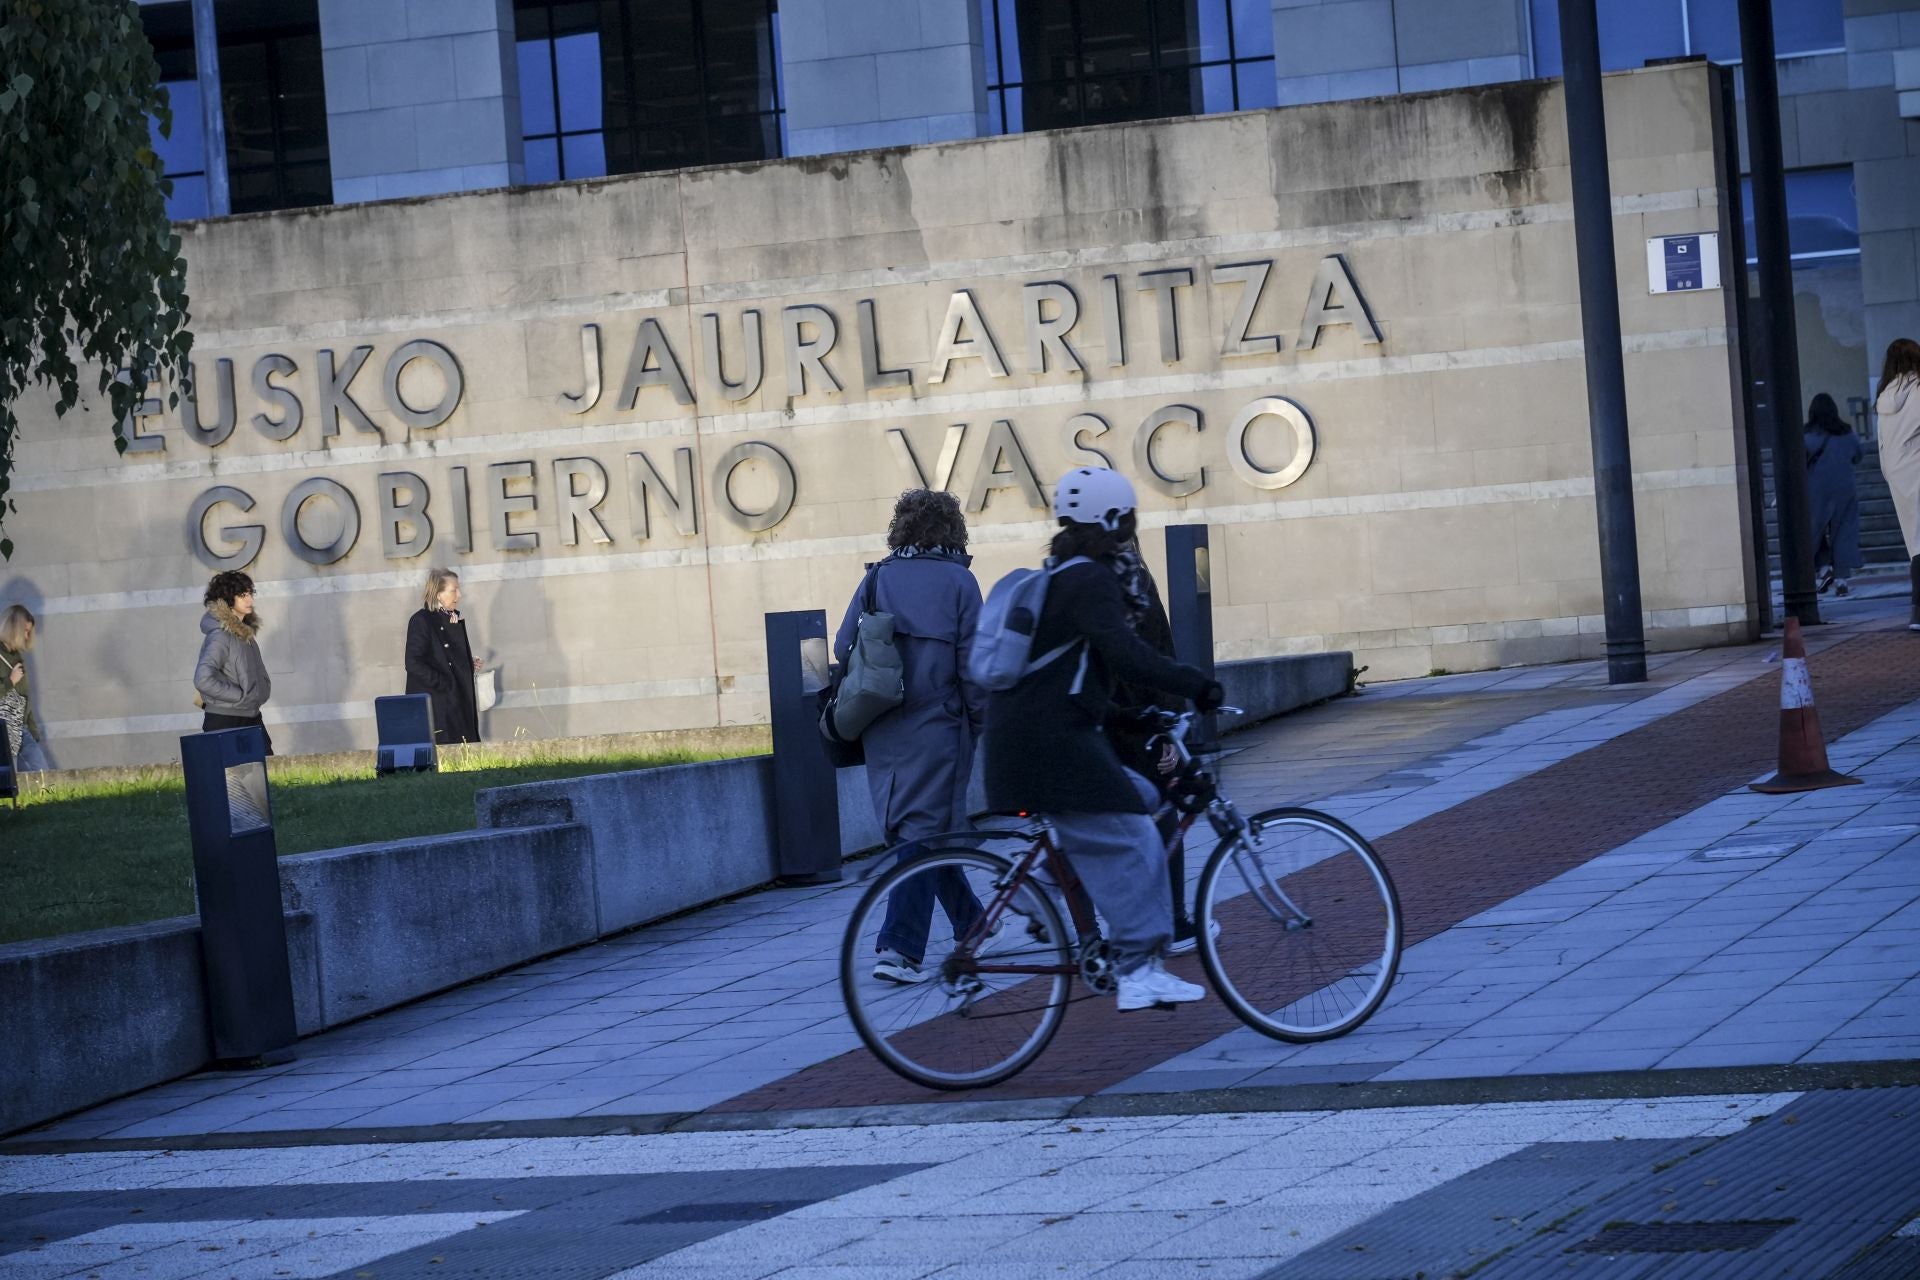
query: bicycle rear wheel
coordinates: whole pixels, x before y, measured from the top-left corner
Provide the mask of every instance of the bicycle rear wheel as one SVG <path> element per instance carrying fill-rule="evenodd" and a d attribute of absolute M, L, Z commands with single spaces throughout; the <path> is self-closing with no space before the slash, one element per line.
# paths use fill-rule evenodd
<path fill-rule="evenodd" d="M 881 875 L 860 899 L 844 935 L 840 971 L 842 992 L 850 1018 L 863 1042 L 890 1070 L 923 1086 L 949 1091 L 980 1087 L 1010 1078 L 1038 1057 L 1063 1021 L 1074 963 L 1064 922 L 1046 893 L 1029 879 L 1013 883 L 1013 864 L 997 854 L 959 847 L 932 850 Z M 933 924 L 916 982 L 893 982 L 874 976 L 890 904 L 897 897 L 904 912 L 916 898 L 924 902 Z"/>
<path fill-rule="evenodd" d="M 1198 887 L 1198 938 L 1203 962 L 1216 991 L 1243 1022 L 1268 1036 L 1293 1043 L 1339 1037 L 1363 1023 L 1384 1001 L 1396 974 L 1404 934 L 1397 896 L 1383 863 L 1364 839 L 1340 821 L 1309 809 L 1275 809 L 1251 817 L 1249 835 L 1225 838 L 1209 858 Z"/>

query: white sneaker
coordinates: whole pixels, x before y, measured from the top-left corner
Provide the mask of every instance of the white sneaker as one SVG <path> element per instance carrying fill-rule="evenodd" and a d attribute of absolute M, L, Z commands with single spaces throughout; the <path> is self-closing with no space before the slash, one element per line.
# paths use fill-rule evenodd
<path fill-rule="evenodd" d="M 1167 971 L 1157 958 L 1128 973 L 1119 975 L 1117 1001 L 1119 1011 L 1135 1011 L 1160 1005 L 1199 1001 L 1206 996 L 1206 988 L 1178 978 Z"/>
<path fill-rule="evenodd" d="M 910 985 L 926 981 L 930 975 L 922 971 L 919 966 L 890 951 L 882 951 L 872 971 L 872 977 L 878 980 L 901 985 Z"/>
<path fill-rule="evenodd" d="M 1197 949 L 1197 927 L 1189 923 L 1184 931 L 1177 926 L 1173 939 L 1166 948 L 1166 954 L 1171 956 L 1189 954 Z M 1218 919 L 1210 921 L 1210 938 L 1217 939 L 1222 931 Z"/>

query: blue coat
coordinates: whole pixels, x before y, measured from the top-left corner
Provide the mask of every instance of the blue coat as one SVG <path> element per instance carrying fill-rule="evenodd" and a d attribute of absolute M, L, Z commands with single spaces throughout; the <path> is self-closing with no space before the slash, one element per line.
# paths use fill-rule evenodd
<path fill-rule="evenodd" d="M 981 606 L 982 595 L 964 554 L 924 553 L 909 557 L 891 556 L 868 570 L 875 580 L 877 610 L 894 614 L 897 651 L 902 657 L 905 693 L 902 705 L 874 720 L 863 736 L 870 791 L 888 845 L 968 827 L 966 798 L 976 740 L 984 714 L 984 694 L 962 675 Z M 864 577 L 848 606 L 835 643 L 835 658 L 844 664 L 855 640 L 866 582 Z"/>

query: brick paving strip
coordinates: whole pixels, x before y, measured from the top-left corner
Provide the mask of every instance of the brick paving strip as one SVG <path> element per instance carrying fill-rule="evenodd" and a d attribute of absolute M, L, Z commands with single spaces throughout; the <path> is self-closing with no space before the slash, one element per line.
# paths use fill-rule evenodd
<path fill-rule="evenodd" d="M 1774 768 L 1778 743 L 1779 668 L 1769 667 L 1739 686 L 1402 829 L 1375 842 L 1396 881 L 1406 925 L 1406 946 L 1413 946 L 1685 814 Z M 1090 1096 L 1241 1025 L 1216 999 L 1169 1014 L 1119 1015 L 1109 999 L 1080 999 L 1039 1061 L 1013 1080 L 987 1090 L 958 1094 L 927 1090 L 896 1077 L 862 1048 L 710 1107 L 712 1113 L 964 1100 Z M 1870 632 L 1835 644 L 1810 659 L 1822 727 L 1829 743 L 1920 697 L 1920 638 L 1901 630 Z M 1195 956 L 1172 965 L 1189 978 L 1204 982 Z"/>

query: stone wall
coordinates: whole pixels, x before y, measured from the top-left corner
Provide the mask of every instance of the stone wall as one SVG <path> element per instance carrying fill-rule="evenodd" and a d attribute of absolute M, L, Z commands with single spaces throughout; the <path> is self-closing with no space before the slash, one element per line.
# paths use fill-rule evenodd
<path fill-rule="evenodd" d="M 460 569 L 477 652 L 500 666 L 504 699 L 485 721 L 489 737 L 581 735 L 764 720 L 763 612 L 822 607 L 836 624 L 864 564 L 880 555 L 893 495 L 925 480 L 962 497 L 982 583 L 1039 557 L 1051 480 L 1071 465 L 1113 463 L 1140 488 L 1149 562 L 1162 568 L 1160 526 L 1209 523 L 1219 658 L 1352 649 L 1376 679 L 1599 653 L 1601 604 L 1562 103 L 1557 84 L 1529 83 L 186 224 L 194 303 L 199 412 L 152 403 L 118 458 L 95 410 L 56 424 L 42 401 L 25 402 L 12 556 L 0 593 L 43 614 L 34 699 L 58 765 L 170 758 L 190 730 L 201 589 L 217 555 L 259 579 L 275 741 L 289 752 L 368 746 L 373 697 L 402 689 L 402 638 L 428 564 Z M 1607 78 L 1617 233 L 1645 607 L 1654 648 L 1737 640 L 1752 627 L 1742 458 L 1722 293 L 1647 294 L 1643 238 L 1721 226 L 1714 71 L 1692 65 Z"/>

